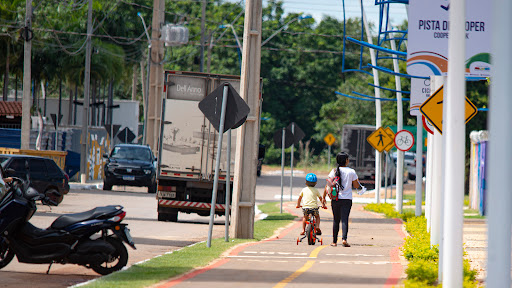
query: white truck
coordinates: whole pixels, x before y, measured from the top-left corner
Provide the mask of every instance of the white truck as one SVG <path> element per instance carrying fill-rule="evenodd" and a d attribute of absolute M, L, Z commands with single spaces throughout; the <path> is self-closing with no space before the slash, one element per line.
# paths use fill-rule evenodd
<path fill-rule="evenodd" d="M 240 93 L 240 76 L 221 75 L 191 72 L 165 71 L 165 97 L 162 108 L 162 122 L 159 145 L 157 178 L 158 186 L 157 196 L 158 204 L 158 220 L 177 222 L 178 218 L 178 212 L 195 213 L 207 217 L 210 213 L 218 138 L 218 133 L 198 107 L 198 103 L 222 83 L 228 82 Z M 231 152 L 229 156 L 231 167 L 231 175 L 226 175 L 227 159 L 227 132 L 223 137 L 217 199 L 214 212 L 219 215 L 225 215 L 226 178 L 230 176 L 232 184 L 233 177 L 236 139 L 236 132 L 232 131 Z"/>
<path fill-rule="evenodd" d="M 375 131 L 375 126 L 355 124 L 351 125 L 347 124 L 343 126 L 341 146 L 341 151 L 349 154 L 349 160 L 350 162 L 349 167 L 354 168 L 361 182 L 367 189 L 374 189 L 375 185 L 375 150 L 367 141 L 368 136 Z"/>

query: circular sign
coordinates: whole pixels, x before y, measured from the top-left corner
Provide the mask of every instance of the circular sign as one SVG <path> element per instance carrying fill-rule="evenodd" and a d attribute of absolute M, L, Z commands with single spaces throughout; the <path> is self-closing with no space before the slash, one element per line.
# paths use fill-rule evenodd
<path fill-rule="evenodd" d="M 426 130 L 428 132 L 431 134 L 434 134 L 433 130 L 434 128 L 432 124 L 425 118 L 426 117 L 422 115 L 423 126 Z"/>
<path fill-rule="evenodd" d="M 402 130 L 398 132 L 397 132 L 394 139 L 395 146 L 400 150 L 403 151 L 407 151 L 411 149 L 414 144 L 414 137 L 412 133 L 407 130 Z"/>

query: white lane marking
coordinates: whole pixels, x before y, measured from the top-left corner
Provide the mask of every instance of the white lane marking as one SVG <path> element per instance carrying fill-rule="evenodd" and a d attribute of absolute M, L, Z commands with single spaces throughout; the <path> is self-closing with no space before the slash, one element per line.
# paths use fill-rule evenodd
<path fill-rule="evenodd" d="M 274 255 L 272 254 L 287 255 L 292 255 L 302 256 L 309 255 L 306 253 L 301 253 L 283 252 L 276 252 L 258 251 L 245 251 L 242 253 L 249 254 L 267 254 Z"/>
<path fill-rule="evenodd" d="M 302 257 L 298 256 L 258 256 L 254 255 L 254 256 L 249 255 L 245 256 L 241 255 L 242 256 L 236 255 L 231 255 L 226 257 L 231 258 L 260 258 L 279 259 L 315 259 L 318 257 L 310 257 L 306 256 Z"/>
<path fill-rule="evenodd" d="M 386 255 L 378 255 L 362 254 L 325 254 L 328 256 L 356 256 L 360 257 L 358 256 L 365 257 L 383 257 Z"/>
<path fill-rule="evenodd" d="M 283 201 L 290 201 L 290 197 L 286 195 L 283 195 Z M 292 200 L 298 200 L 299 195 L 292 195 Z M 274 199 L 281 199 L 281 195 L 279 194 L 275 195 L 274 194 Z"/>
<path fill-rule="evenodd" d="M 385 261 L 375 261 L 371 262 L 367 261 L 319 261 L 319 263 L 324 264 L 346 264 L 365 265 L 381 265 L 394 264 L 398 264 L 401 262 Z"/>
<path fill-rule="evenodd" d="M 255 259 L 235 259 L 239 261 L 250 262 L 265 262 L 282 263 L 297 263 L 300 261 L 296 261 L 280 260 L 275 260 L 269 259 L 271 260 Z"/>

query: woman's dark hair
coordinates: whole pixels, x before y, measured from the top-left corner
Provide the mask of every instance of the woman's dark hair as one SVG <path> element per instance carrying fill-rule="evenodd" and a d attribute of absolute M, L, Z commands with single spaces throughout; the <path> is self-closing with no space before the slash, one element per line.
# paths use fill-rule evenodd
<path fill-rule="evenodd" d="M 339 152 L 336 157 L 337 167 L 335 173 L 335 174 L 338 178 L 338 183 L 341 188 L 344 189 L 343 185 L 341 184 L 342 182 L 340 170 L 339 168 L 341 167 L 345 167 L 346 165 L 347 160 L 349 157 L 349 155 L 348 154 L 344 152 Z"/>

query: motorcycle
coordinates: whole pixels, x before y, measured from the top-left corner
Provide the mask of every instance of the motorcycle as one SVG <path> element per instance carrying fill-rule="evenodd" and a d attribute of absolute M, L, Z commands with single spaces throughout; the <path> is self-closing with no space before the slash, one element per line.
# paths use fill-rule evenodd
<path fill-rule="evenodd" d="M 20 263 L 49 264 L 47 275 L 53 263 L 66 264 L 77 264 L 89 268 L 102 275 L 107 275 L 121 269 L 128 263 L 128 253 L 123 241 L 135 250 L 136 248 L 127 225 L 120 222 L 127 216 L 122 206 L 116 205 L 99 207 L 80 213 L 60 215 L 47 229 L 41 229 L 32 225 L 29 221 L 37 210 L 36 201 L 41 201 L 43 205 L 55 206 L 59 204 L 29 186 L 29 179 L 25 180 L 15 177 L 10 177 L 14 180 L 10 184 L 6 184 L 7 189 L 0 190 L 0 269 L 8 265 L 15 255 Z"/>

